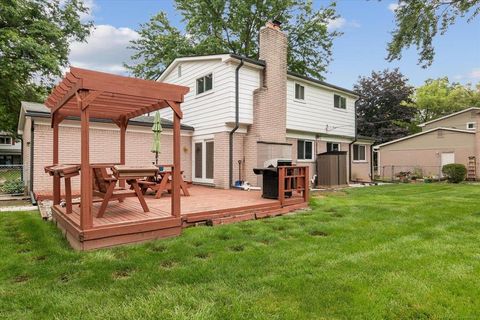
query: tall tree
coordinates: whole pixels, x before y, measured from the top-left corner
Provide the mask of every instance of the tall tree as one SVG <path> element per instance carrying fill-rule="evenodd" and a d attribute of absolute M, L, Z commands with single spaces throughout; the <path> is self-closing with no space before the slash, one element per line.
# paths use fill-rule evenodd
<path fill-rule="evenodd" d="M 288 64 L 291 71 L 306 74 L 320 78 L 331 60 L 331 52 L 333 39 L 341 34 L 337 31 L 328 30 L 328 23 L 338 18 L 335 8 L 335 2 L 318 10 L 314 9 L 311 1 L 297 0 L 195 0 L 176 0 L 176 9 L 181 14 L 185 33 L 171 25 L 165 12 L 161 12 L 142 25 L 139 31 L 141 39 L 133 41 L 131 47 L 137 51 L 132 57 L 136 64 L 126 66 L 137 76 L 150 79 L 158 77 L 166 66 L 177 57 L 183 56 L 227 53 L 234 53 L 254 58 L 258 56 L 258 31 L 269 20 L 277 19 L 282 22 L 282 28 L 288 35 L 289 44 L 288 57 Z"/>
<path fill-rule="evenodd" d="M 408 80 L 397 68 L 392 71 L 386 70 L 378 72 L 373 71 L 369 77 L 360 77 L 354 86 L 354 90 L 361 96 L 357 104 L 357 130 L 358 134 L 373 137 L 378 144 L 400 138 L 409 134 L 409 130 L 415 115 L 416 109 L 405 105 L 412 103 L 411 97 L 414 91 L 414 87 L 408 84 Z"/>
<path fill-rule="evenodd" d="M 68 62 L 69 45 L 70 41 L 84 41 L 90 30 L 91 22 L 81 22 L 80 15 L 89 11 L 80 0 L 1 0 L 0 21 L 0 131 L 8 131 L 15 133 L 21 99 L 29 98 L 35 100 L 42 99 L 45 92 L 42 88 L 49 84 L 54 77 L 61 74 L 62 67 L 66 66 Z"/>
<path fill-rule="evenodd" d="M 476 89 L 472 89 L 469 85 L 462 85 L 458 83 L 450 83 L 448 77 L 426 80 L 424 85 L 416 88 L 413 98 L 414 102 L 413 107 L 417 108 L 418 112 L 417 114 L 419 123 L 428 121 L 469 107 L 475 106 L 480 107 L 480 84 L 478 84 Z"/>
<path fill-rule="evenodd" d="M 431 65 L 434 59 L 435 51 L 432 41 L 439 31 L 441 35 L 445 34 L 449 27 L 455 23 L 458 17 L 463 17 L 467 16 L 469 22 L 477 16 L 480 12 L 480 0 L 406 0 L 408 1 L 398 0 L 398 6 L 395 11 L 396 27 L 392 34 L 392 39 L 388 46 L 388 55 L 387 59 L 391 61 L 402 58 L 402 50 L 415 45 L 419 53 L 419 62 L 423 67 L 427 67 Z"/>

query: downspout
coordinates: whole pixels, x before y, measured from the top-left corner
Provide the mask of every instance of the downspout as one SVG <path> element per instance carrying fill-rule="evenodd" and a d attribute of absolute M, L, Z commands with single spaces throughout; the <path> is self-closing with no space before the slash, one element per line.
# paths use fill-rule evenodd
<path fill-rule="evenodd" d="M 357 142 L 357 104 L 359 100 L 360 99 L 357 99 L 354 104 L 354 139 L 349 145 L 349 181 L 347 182 L 351 182 L 352 180 L 352 155 L 353 151 L 352 147 L 355 142 Z"/>
<path fill-rule="evenodd" d="M 36 201 L 33 190 L 33 180 L 34 160 L 34 140 L 35 142 L 34 135 L 34 127 L 35 125 L 33 117 L 31 121 L 30 150 L 30 173 L 29 171 L 30 181 L 29 186 L 30 196 L 32 204 L 36 205 Z"/>
<path fill-rule="evenodd" d="M 235 124 L 234 128 L 230 131 L 229 136 L 229 186 L 231 187 L 235 186 L 233 184 L 233 137 L 234 133 L 238 130 L 239 126 L 239 72 L 240 68 L 244 65 L 244 61 L 241 57 L 240 64 L 236 67 L 235 74 Z"/>

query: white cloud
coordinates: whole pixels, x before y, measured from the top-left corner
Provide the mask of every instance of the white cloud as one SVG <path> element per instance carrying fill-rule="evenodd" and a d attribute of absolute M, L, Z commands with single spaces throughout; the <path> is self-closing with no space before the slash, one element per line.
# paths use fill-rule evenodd
<path fill-rule="evenodd" d="M 399 5 L 398 3 L 391 3 L 388 5 L 388 9 L 393 12 L 394 12 L 398 9 Z"/>
<path fill-rule="evenodd" d="M 356 21 L 352 20 L 353 21 L 347 21 L 345 18 L 341 17 L 337 17 L 339 18 L 329 20 L 327 24 L 327 28 L 331 31 L 341 29 L 346 27 L 359 28 L 360 24 Z"/>
<path fill-rule="evenodd" d="M 394 13 L 395 13 L 396 10 L 400 7 L 406 4 L 405 3 L 404 1 L 403 1 L 399 1 L 401 2 L 391 3 L 388 5 L 388 9 Z"/>
<path fill-rule="evenodd" d="M 480 68 L 476 68 L 472 70 L 471 70 L 469 74 L 468 75 L 469 78 L 472 79 L 476 80 L 480 80 Z"/>
<path fill-rule="evenodd" d="M 101 71 L 119 74 L 125 74 L 126 70 L 123 65 L 124 62 L 129 62 L 132 54 L 132 50 L 127 48 L 130 44 L 130 40 L 135 40 L 139 38 L 139 34 L 135 31 L 129 28 L 119 28 L 109 25 L 97 25 L 90 35 L 85 43 L 73 42 L 70 46 L 71 51 L 69 56 L 69 60 L 72 66 Z"/>

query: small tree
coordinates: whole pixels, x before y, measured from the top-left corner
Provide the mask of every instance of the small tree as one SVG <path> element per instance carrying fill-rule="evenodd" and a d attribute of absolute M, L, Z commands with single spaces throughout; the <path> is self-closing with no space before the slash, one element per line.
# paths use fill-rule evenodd
<path fill-rule="evenodd" d="M 403 137 L 409 134 L 411 123 L 415 116 L 416 110 L 406 105 L 412 103 L 411 97 L 414 91 L 414 87 L 408 84 L 408 80 L 397 68 L 392 71 L 386 70 L 378 72 L 373 71 L 369 77 L 360 77 L 354 89 L 360 96 L 357 108 L 357 128 L 359 134 L 375 138 L 377 143 L 382 143 Z"/>
<path fill-rule="evenodd" d="M 459 183 L 465 180 L 467 172 L 467 171 L 466 167 L 462 164 L 447 164 L 442 167 L 442 173 L 446 176 L 448 181 L 451 183 Z"/>

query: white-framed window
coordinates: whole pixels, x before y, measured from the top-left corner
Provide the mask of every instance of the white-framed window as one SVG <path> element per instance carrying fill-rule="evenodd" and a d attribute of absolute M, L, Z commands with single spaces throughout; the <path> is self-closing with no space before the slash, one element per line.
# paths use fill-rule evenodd
<path fill-rule="evenodd" d="M 177 76 L 179 79 L 182 75 L 182 70 L 181 65 L 178 65 L 177 70 Z"/>
<path fill-rule="evenodd" d="M 302 85 L 298 83 L 295 83 L 295 99 L 298 100 L 305 100 L 305 87 Z"/>
<path fill-rule="evenodd" d="M 300 160 L 313 160 L 314 158 L 314 152 L 313 141 L 309 140 L 297 140 L 297 159 Z"/>
<path fill-rule="evenodd" d="M 365 162 L 366 160 L 366 145 L 353 144 L 353 159 L 354 161 Z"/>
<path fill-rule="evenodd" d="M 12 143 L 11 137 L 0 137 L 0 144 L 3 145 L 11 145 Z"/>
<path fill-rule="evenodd" d="M 476 127 L 476 123 L 474 122 L 468 122 L 466 126 L 467 129 L 475 129 Z"/>
<path fill-rule="evenodd" d="M 327 152 L 336 151 L 340 151 L 340 143 L 331 142 L 327 142 Z"/>
<path fill-rule="evenodd" d="M 211 73 L 209 74 L 196 79 L 196 94 L 198 95 L 204 93 L 213 89 L 213 74 Z"/>
<path fill-rule="evenodd" d="M 342 109 L 346 109 L 346 98 L 342 96 L 335 94 L 334 95 L 334 108 Z"/>

